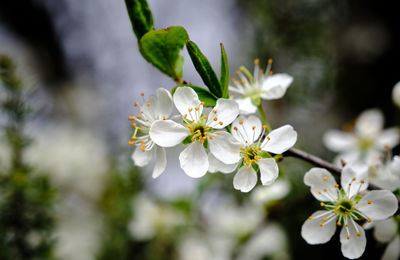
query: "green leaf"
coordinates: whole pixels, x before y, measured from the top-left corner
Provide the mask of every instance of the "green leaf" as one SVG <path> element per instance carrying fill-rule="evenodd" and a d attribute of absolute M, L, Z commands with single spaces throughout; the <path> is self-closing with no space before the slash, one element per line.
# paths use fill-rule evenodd
<path fill-rule="evenodd" d="M 201 77 L 204 83 L 213 94 L 218 98 L 222 97 L 222 92 L 220 83 L 214 71 L 206 57 L 203 54 L 195 43 L 189 40 L 186 44 L 187 49 L 194 65 L 197 71 Z"/>
<path fill-rule="evenodd" d="M 191 140 L 192 136 L 193 135 L 190 135 L 186 137 L 182 142 L 183 145 L 187 145 L 193 142 Z"/>
<path fill-rule="evenodd" d="M 228 98 L 229 96 L 228 90 L 229 82 L 229 69 L 227 57 L 223 44 L 221 42 L 220 46 L 221 50 L 221 67 L 220 84 L 222 88 L 222 97 L 224 98 Z"/>
<path fill-rule="evenodd" d="M 146 33 L 154 29 L 152 14 L 146 0 L 125 0 L 125 2 L 129 17 L 134 31 L 138 40 Z"/>
<path fill-rule="evenodd" d="M 177 82 L 181 81 L 183 66 L 183 57 L 179 55 L 179 51 L 183 48 L 188 38 L 187 32 L 183 27 L 175 26 L 160 30 L 147 32 L 140 40 L 139 44 L 140 50 L 144 58 L 164 73 L 173 78 Z"/>
<path fill-rule="evenodd" d="M 210 92 L 206 89 L 196 86 L 190 85 L 186 85 L 182 84 L 173 88 L 171 92 L 172 96 L 174 94 L 177 88 L 182 87 L 189 87 L 193 89 L 197 94 L 200 100 L 204 102 L 204 105 L 202 106 L 209 107 L 213 107 L 216 105 L 217 97 Z"/>

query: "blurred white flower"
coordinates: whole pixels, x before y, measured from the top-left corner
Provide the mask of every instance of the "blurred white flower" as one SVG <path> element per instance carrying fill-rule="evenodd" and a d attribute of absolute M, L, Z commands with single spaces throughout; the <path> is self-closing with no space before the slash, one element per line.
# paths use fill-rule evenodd
<path fill-rule="evenodd" d="M 398 222 L 397 224 L 393 217 L 382 221 L 378 221 L 375 223 L 374 236 L 379 242 L 384 243 L 389 243 L 382 257 L 382 260 L 398 260 L 400 257 L 400 228 Z"/>
<path fill-rule="evenodd" d="M 154 143 L 149 134 L 150 131 L 154 122 L 158 120 L 165 120 L 169 118 L 172 112 L 173 107 L 171 93 L 162 87 L 157 90 L 158 96 L 150 96 L 149 100 L 140 106 L 140 115 L 128 117 L 130 120 L 135 122 L 132 125 L 134 129 L 134 133 L 129 144 L 137 146 L 132 156 L 135 165 L 142 167 L 149 164 L 155 153 L 156 157 L 156 162 L 153 170 L 152 177 L 157 178 L 165 171 L 167 164 L 166 152 L 164 148 L 159 146 Z M 138 106 L 137 102 L 134 106 Z M 138 122 L 141 125 L 137 125 Z"/>
<path fill-rule="evenodd" d="M 38 172 L 48 174 L 52 180 L 61 190 L 68 191 L 72 190 L 80 192 L 82 195 L 87 196 L 92 199 L 97 198 L 102 190 L 104 180 L 104 176 L 108 168 L 106 147 L 100 136 L 95 136 L 94 132 L 88 132 L 65 123 L 62 124 L 58 123 L 45 126 L 41 126 L 30 133 L 35 142 L 26 150 L 26 160 L 35 167 Z"/>
<path fill-rule="evenodd" d="M 169 120 L 163 120 L 155 121 L 150 130 L 150 137 L 156 144 L 165 147 L 169 147 L 176 146 L 186 139 L 190 143 L 181 153 L 179 157 L 180 165 L 186 174 L 191 177 L 196 178 L 202 177 L 206 174 L 209 167 L 209 161 L 205 146 L 205 142 L 208 144 L 210 152 L 214 155 L 224 153 L 226 159 L 226 163 L 230 163 L 230 158 L 223 148 L 220 139 L 214 138 L 214 134 L 224 136 L 228 133 L 221 130 L 232 122 L 237 116 L 239 112 L 237 104 L 231 100 L 221 98 L 217 100 L 217 104 L 207 116 L 203 114 L 203 104 L 205 103 L 200 101 L 197 94 L 192 88 L 186 87 L 179 87 L 175 92 L 173 98 L 175 106 L 183 117 L 185 125 Z"/>
<path fill-rule="evenodd" d="M 397 128 L 390 128 L 383 131 L 384 123 L 384 118 L 382 112 L 377 109 L 369 109 L 360 114 L 356 121 L 354 132 L 345 132 L 337 130 L 330 130 L 326 132 L 323 138 L 324 143 L 327 148 L 335 152 L 339 152 L 336 161 L 339 164 L 342 159 L 347 163 L 363 162 L 368 164 L 372 162 L 375 158 L 379 156 L 379 153 L 385 150 L 385 147 L 393 147 L 399 143 L 399 132 Z"/>
<path fill-rule="evenodd" d="M 276 182 L 269 186 L 260 186 L 256 188 L 255 189 L 252 193 L 251 196 L 252 201 L 256 204 L 266 204 L 270 202 L 271 201 L 278 200 L 282 199 L 288 195 L 291 189 L 290 184 L 287 180 L 283 180 L 279 179 Z"/>
<path fill-rule="evenodd" d="M 399 107 L 400 107 L 400 82 L 399 82 L 393 87 L 392 94 L 392 99 L 395 104 Z"/>
<path fill-rule="evenodd" d="M 279 225 L 270 223 L 265 226 L 266 227 L 261 227 L 250 239 L 244 246 L 237 260 L 259 260 L 263 259 L 268 256 L 276 255 L 276 259 L 290 259 L 290 256 L 286 253 L 287 247 L 287 238 L 285 233 Z"/>
<path fill-rule="evenodd" d="M 239 77 L 239 80 L 233 79 L 235 86 L 229 86 L 229 90 L 233 93 L 241 95 L 241 97 L 234 99 L 239 106 L 240 114 L 251 114 L 257 112 L 257 107 L 260 103 L 261 99 L 268 100 L 274 100 L 283 97 L 287 89 L 293 81 L 293 77 L 285 73 L 272 74 L 271 68 L 272 60 L 268 60 L 268 64 L 265 73 L 260 68 L 259 60 L 257 58 L 255 64 L 253 76 L 246 68 L 242 67 L 237 73 Z"/>
<path fill-rule="evenodd" d="M 210 160 L 210 163 L 216 163 L 216 165 L 211 165 L 211 171 L 227 171 L 227 168 L 232 169 L 236 168 L 233 164 L 237 166 L 242 165 L 234 176 L 233 183 L 234 188 L 243 192 L 248 192 L 254 188 L 257 182 L 257 174 L 254 167 L 259 168 L 261 181 L 263 185 L 269 185 L 273 183 L 278 176 L 279 171 L 278 166 L 274 158 L 268 153 L 280 154 L 286 151 L 294 145 L 297 139 L 297 133 L 290 125 L 286 125 L 272 131 L 264 138 L 265 128 L 258 117 L 254 116 L 245 117 L 240 115 L 232 124 L 232 135 L 228 134 L 216 136 L 214 137 L 224 148 L 223 152 L 213 155 L 216 159 Z M 228 153 L 232 159 L 230 164 L 225 167 L 221 167 L 225 162 Z"/>
<path fill-rule="evenodd" d="M 341 182 L 342 189 L 339 191 L 339 186 L 332 175 L 326 169 L 318 168 L 313 168 L 304 175 L 304 183 L 310 187 L 312 195 L 318 200 L 322 201 L 320 205 L 326 209 L 317 211 L 302 225 L 301 236 L 310 244 L 320 244 L 328 242 L 334 234 L 336 230 L 336 225 L 343 227 L 340 233 L 341 250 L 344 256 L 351 259 L 359 258 L 363 254 L 366 244 L 366 238 L 364 230 L 356 221 L 365 219 L 368 222 L 379 220 L 383 220 L 391 216 L 397 211 L 398 203 L 396 196 L 388 190 L 382 190 L 366 191 L 368 184 L 368 173 L 366 167 L 351 167 L 347 165 L 342 169 Z"/>
<path fill-rule="evenodd" d="M 389 149 L 386 154 L 388 158 L 383 158 L 376 164 L 370 167 L 370 172 L 369 176 L 370 182 L 378 186 L 378 187 L 392 191 L 394 191 L 400 188 L 400 156 L 395 156 L 391 159 L 391 153 Z"/>
<path fill-rule="evenodd" d="M 172 231 L 177 227 L 184 224 L 186 220 L 183 214 L 172 208 L 165 205 L 161 205 L 154 201 L 150 199 L 145 193 L 139 195 L 134 199 L 133 204 L 133 218 L 130 223 L 128 228 L 132 236 L 133 237 L 138 240 L 149 240 L 153 238 L 158 234 L 167 234 Z"/>

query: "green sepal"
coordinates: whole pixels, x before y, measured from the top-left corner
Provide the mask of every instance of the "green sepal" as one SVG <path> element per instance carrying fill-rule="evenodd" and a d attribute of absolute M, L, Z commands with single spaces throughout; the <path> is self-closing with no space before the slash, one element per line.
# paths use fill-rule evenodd
<path fill-rule="evenodd" d="M 258 164 L 254 163 L 251 164 L 252 168 L 256 171 L 254 172 L 258 172 L 259 168 Z"/>
<path fill-rule="evenodd" d="M 261 98 L 259 97 L 255 97 L 257 98 L 251 98 L 252 102 L 255 106 L 260 106 L 261 104 Z"/>
<path fill-rule="evenodd" d="M 207 137 L 204 141 L 203 146 L 205 149 L 208 149 L 208 139 Z"/>
<path fill-rule="evenodd" d="M 212 93 L 218 98 L 222 97 L 222 89 L 219 81 L 212 67 L 207 59 L 196 44 L 191 41 L 186 42 L 186 46 L 192 61 L 195 68 L 199 74 L 203 81 L 210 91 Z"/>
<path fill-rule="evenodd" d="M 217 97 L 210 92 L 206 89 L 197 86 L 181 84 L 179 85 L 178 85 L 172 89 L 171 93 L 173 96 L 177 88 L 182 87 L 189 87 L 193 89 L 197 94 L 200 100 L 200 101 L 204 102 L 204 107 L 213 107 L 216 105 Z"/>
<path fill-rule="evenodd" d="M 125 0 L 127 10 L 131 23 L 134 32 L 138 40 L 146 33 L 154 29 L 153 19 L 151 11 L 148 5 L 146 0 Z"/>
<path fill-rule="evenodd" d="M 225 98 L 229 98 L 228 85 L 229 87 L 229 69 L 227 57 L 225 50 L 225 49 L 222 43 L 220 43 L 221 53 L 221 66 L 220 83 L 222 91 L 222 97 Z"/>
<path fill-rule="evenodd" d="M 143 35 L 139 42 L 139 48 L 141 53 L 146 60 L 156 67 L 162 72 L 169 76 L 178 82 L 182 82 L 183 61 L 183 57 L 179 55 L 180 50 L 182 49 L 189 38 L 185 29 L 179 26 L 169 27 L 165 29 L 154 31 L 150 31 Z"/>
<path fill-rule="evenodd" d="M 191 143 L 192 143 L 192 139 L 191 141 L 192 135 L 190 135 L 186 137 L 182 142 L 183 145 L 187 145 Z"/>
<path fill-rule="evenodd" d="M 260 153 L 261 158 L 265 159 L 266 158 L 271 158 L 272 157 L 268 152 L 262 151 Z"/>

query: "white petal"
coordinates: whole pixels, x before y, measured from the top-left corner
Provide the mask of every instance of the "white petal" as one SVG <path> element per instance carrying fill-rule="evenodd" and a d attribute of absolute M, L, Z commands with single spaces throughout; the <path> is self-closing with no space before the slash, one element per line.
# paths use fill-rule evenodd
<path fill-rule="evenodd" d="M 177 109 L 181 114 L 183 117 L 185 114 L 189 114 L 189 109 L 192 109 L 192 115 L 194 115 L 194 111 L 195 107 L 199 107 L 199 111 L 196 111 L 201 115 L 203 106 L 200 106 L 200 101 L 197 94 L 192 88 L 188 87 L 180 87 L 178 88 L 177 88 L 173 96 L 173 100 L 175 105 Z M 189 115 L 188 118 L 192 120 Z M 192 119 L 195 120 L 195 118 Z"/>
<path fill-rule="evenodd" d="M 278 73 L 280 74 L 269 75 L 263 82 L 262 88 L 264 92 L 261 96 L 264 99 L 270 100 L 282 98 L 285 93 L 287 89 L 293 81 L 293 77 L 285 73 Z"/>
<path fill-rule="evenodd" d="M 377 141 L 378 145 L 381 149 L 388 145 L 388 146 L 393 147 L 399 144 L 399 130 L 396 128 L 390 128 L 385 130 L 378 136 Z"/>
<path fill-rule="evenodd" d="M 181 167 L 187 175 L 193 178 L 200 178 L 206 174 L 209 167 L 208 157 L 204 147 L 200 142 L 197 141 L 192 143 L 187 147 L 183 150 L 179 156 L 180 164 Z"/>
<path fill-rule="evenodd" d="M 257 109 L 257 108 L 253 103 L 249 97 L 244 97 L 246 98 L 240 98 L 234 99 L 237 104 L 238 104 L 239 108 L 239 113 L 243 115 L 253 114 L 256 113 Z"/>
<path fill-rule="evenodd" d="M 371 178 L 370 181 L 372 183 L 383 189 L 391 191 L 394 191 L 400 188 L 400 179 L 398 176 L 391 174 L 387 174 L 381 177 L 379 176 L 375 178 Z"/>
<path fill-rule="evenodd" d="M 172 113 L 173 105 L 172 98 L 170 93 L 167 89 L 161 88 L 160 87 L 157 91 L 158 95 L 157 100 L 155 105 L 154 110 L 155 115 L 157 115 L 158 119 L 163 119 L 163 117 L 164 117 L 168 118 L 171 114 Z M 150 105 L 153 106 L 153 104 Z"/>
<path fill-rule="evenodd" d="M 149 133 L 152 140 L 158 145 L 164 147 L 171 147 L 176 145 L 180 143 L 190 134 L 190 130 L 184 126 L 175 122 L 171 120 L 156 120 L 151 126 Z"/>
<path fill-rule="evenodd" d="M 386 243 L 393 239 L 396 233 L 397 229 L 397 225 L 393 218 L 389 218 L 389 219 L 381 221 L 377 221 L 375 224 L 374 232 L 374 236 L 376 240 L 382 243 Z"/>
<path fill-rule="evenodd" d="M 382 257 L 382 260 L 398 260 L 400 257 L 400 237 L 398 236 L 396 236 L 394 240 L 388 245 Z"/>
<path fill-rule="evenodd" d="M 239 111 L 238 104 L 233 100 L 226 99 L 220 98 L 219 100 L 218 98 L 216 105 L 213 109 L 209 114 L 207 121 L 207 125 L 212 127 L 216 129 L 221 129 L 232 123 L 233 120 L 235 120 L 239 113 Z M 214 119 L 217 118 L 217 120 Z"/>
<path fill-rule="evenodd" d="M 153 156 L 153 150 L 145 151 L 143 151 L 140 147 L 136 147 L 134 153 L 132 154 L 132 158 L 136 166 L 142 167 L 148 164 L 152 158 Z"/>
<path fill-rule="evenodd" d="M 296 143 L 297 139 L 297 133 L 293 128 L 293 127 L 289 125 L 285 125 L 281 127 L 274 130 L 270 132 L 266 138 L 264 140 L 262 144 L 262 149 L 265 151 L 270 152 L 276 154 L 280 154 L 288 150 L 289 149 Z"/>
<path fill-rule="evenodd" d="M 209 167 L 208 171 L 212 173 L 220 172 L 223 173 L 230 173 L 234 171 L 237 168 L 238 164 L 239 163 L 230 164 L 226 164 L 222 162 L 213 156 L 212 153 L 209 153 L 208 155 Z"/>
<path fill-rule="evenodd" d="M 238 162 L 241 158 L 240 149 L 242 145 L 229 133 L 224 131 L 220 131 L 218 135 L 211 133 L 214 138 L 208 138 L 208 142 L 210 151 L 216 158 L 226 164 L 233 164 Z"/>
<path fill-rule="evenodd" d="M 258 162 L 259 167 L 260 171 L 260 175 L 261 181 L 263 185 L 269 185 L 273 183 L 277 179 L 279 172 L 278 166 L 274 158 L 267 158 L 265 159 L 260 159 Z"/>
<path fill-rule="evenodd" d="M 353 259 L 358 258 L 364 253 L 366 245 L 366 239 L 364 229 L 356 223 L 350 218 L 348 218 L 350 223 L 348 223 L 348 226 L 349 234 L 347 232 L 345 227 L 343 227 L 340 233 L 340 235 L 341 249 L 344 256 L 350 259 Z M 358 231 L 360 234 L 360 236 L 357 236 Z M 348 237 L 349 236 L 349 239 L 347 239 Z M 357 229 L 355 227 L 356 225 Z"/>
<path fill-rule="evenodd" d="M 241 191 L 242 192 L 248 192 L 253 189 L 257 182 L 257 175 L 253 168 L 251 166 L 248 170 L 246 167 L 242 167 L 235 175 L 233 180 L 233 184 L 234 188 Z"/>
<path fill-rule="evenodd" d="M 337 130 L 329 130 L 324 134 L 323 138 L 323 142 L 326 147 L 330 150 L 337 152 L 346 151 L 350 150 L 357 145 L 356 143 L 356 139 L 354 135 L 354 134 L 347 133 Z"/>
<path fill-rule="evenodd" d="M 356 132 L 361 135 L 375 137 L 383 128 L 384 123 L 384 119 L 383 115 L 381 111 L 377 109 L 369 109 L 360 114 L 356 122 L 355 129 Z"/>
<path fill-rule="evenodd" d="M 400 156 L 397 156 L 397 155 L 393 157 L 390 168 L 392 174 L 396 176 L 400 177 Z"/>
<path fill-rule="evenodd" d="M 392 94 L 392 99 L 395 104 L 399 107 L 400 107 L 400 82 L 399 82 L 393 87 Z"/>
<path fill-rule="evenodd" d="M 341 176 L 341 185 L 344 190 L 349 198 L 353 197 L 355 195 L 359 192 L 366 190 L 368 186 L 368 167 L 362 164 L 348 164 L 343 168 Z"/>
<path fill-rule="evenodd" d="M 392 192 L 385 190 L 374 190 L 369 192 L 364 196 L 362 198 L 356 206 L 357 209 L 373 220 L 382 220 L 387 218 L 393 215 L 397 211 L 398 207 L 398 201 L 396 197 Z M 372 202 L 369 205 L 368 202 Z"/>
<path fill-rule="evenodd" d="M 325 169 L 321 168 L 311 168 L 304 176 L 304 183 L 311 188 L 311 192 L 313 196 L 317 199 L 321 201 L 336 201 L 338 198 L 338 189 L 334 186 L 337 184 L 334 178 L 330 172 Z"/>
<path fill-rule="evenodd" d="M 156 159 L 155 168 L 154 166 L 152 177 L 155 178 L 159 177 L 165 170 L 167 165 L 167 161 L 165 149 L 161 147 L 157 146 L 156 147 Z"/>
<path fill-rule="evenodd" d="M 305 241 L 309 244 L 322 244 L 328 242 L 332 237 L 336 231 L 336 216 L 331 215 L 335 213 L 331 213 L 325 210 L 320 210 L 312 213 L 311 219 L 307 219 L 303 225 L 301 229 L 301 235 Z M 326 224 L 320 225 L 320 223 L 323 223 L 322 216 L 326 217 L 331 216 L 335 218 L 335 219 L 330 221 Z"/>
<path fill-rule="evenodd" d="M 232 124 L 231 130 L 232 134 L 235 138 L 237 140 L 243 144 L 249 145 L 253 143 L 258 139 L 261 133 L 262 129 L 262 125 L 261 121 L 258 117 L 254 116 L 244 117 L 246 116 L 239 116 Z M 244 122 L 241 125 L 240 122 Z"/>

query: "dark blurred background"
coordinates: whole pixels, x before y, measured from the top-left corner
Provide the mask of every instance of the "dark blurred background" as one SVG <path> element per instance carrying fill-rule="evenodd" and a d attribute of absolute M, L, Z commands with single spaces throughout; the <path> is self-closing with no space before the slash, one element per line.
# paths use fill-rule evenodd
<path fill-rule="evenodd" d="M 334 156 L 323 147 L 321 135 L 329 128 L 338 128 L 355 119 L 360 112 L 368 108 L 380 108 L 385 114 L 386 124 L 392 126 L 400 123 L 399 111 L 391 101 L 391 90 L 399 80 L 400 47 L 397 3 L 366 0 L 340 1 L 318 0 L 259 0 L 201 1 L 162 1 L 150 0 L 156 27 L 163 28 L 172 25 L 184 25 L 192 39 L 198 43 L 213 65 L 219 64 L 218 43 L 223 42 L 227 49 L 231 75 L 241 64 L 252 70 L 254 58 L 260 58 L 264 65 L 269 58 L 274 59 L 273 68 L 274 72 L 286 72 L 294 76 L 294 82 L 283 99 L 266 104 L 267 116 L 275 127 L 287 123 L 292 124 L 300 134 L 297 146 L 331 160 Z M 148 96 L 159 87 L 172 88 L 175 84 L 143 60 L 138 51 L 136 41 L 131 29 L 123 1 L 23 0 L 1 0 L 0 5 L 0 53 L 5 54 L 16 60 L 25 81 L 36 90 L 32 105 L 41 112 L 36 116 L 39 124 L 31 124 L 37 133 L 44 124 L 50 125 L 65 121 L 86 131 L 105 142 L 106 153 L 116 156 L 132 151 L 127 147 L 130 131 L 126 118 L 133 113 L 133 102 L 139 99 L 139 93 L 143 92 Z M 338 236 L 326 245 L 308 246 L 300 236 L 300 227 L 304 219 L 313 212 L 307 201 L 295 199 L 307 189 L 301 187 L 278 209 L 279 214 L 269 216 L 282 224 L 288 233 L 290 253 L 293 259 L 342 259 Z M 160 178 L 147 185 L 159 196 L 176 196 L 190 193 L 198 181 L 187 178 L 179 171 L 177 162 L 170 162 L 169 170 Z M 367 251 L 361 259 L 378 259 L 385 248 L 376 243 L 369 232 Z M 308 166 L 288 158 L 283 167 L 296 171 L 294 181 L 301 181 L 301 177 Z M 185 64 L 184 77 L 191 82 L 201 82 L 185 53 Z M 177 151 L 172 151 L 169 157 L 173 157 Z"/>

